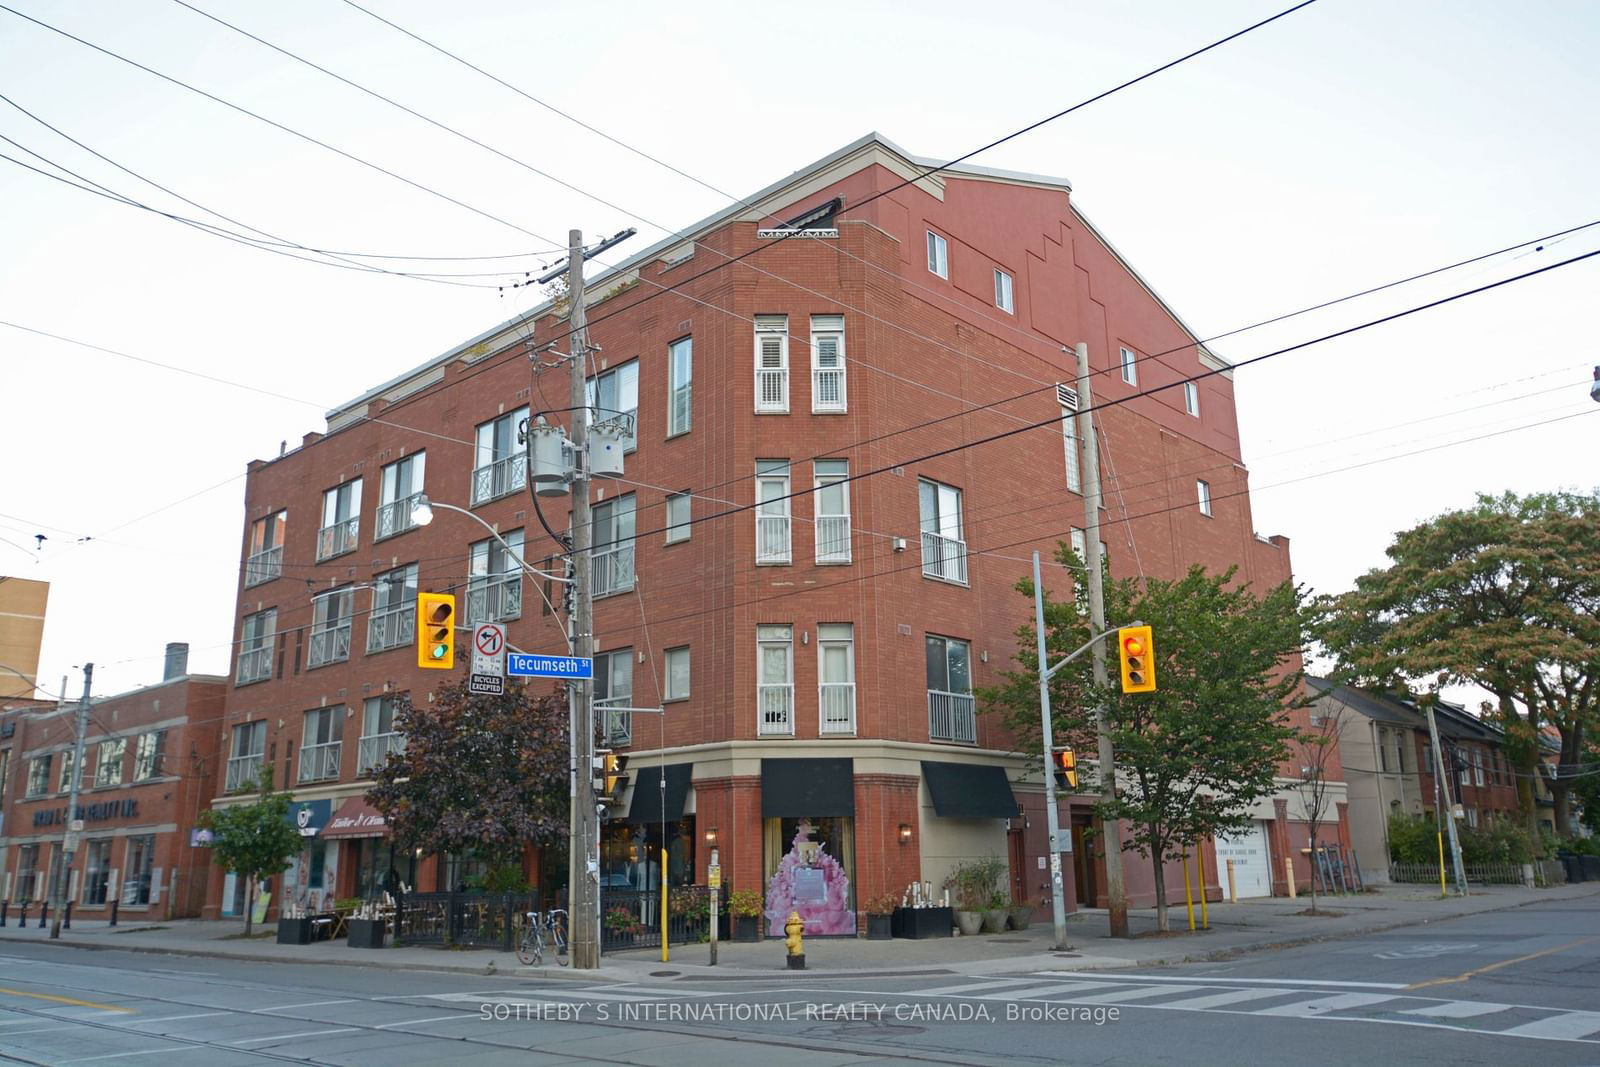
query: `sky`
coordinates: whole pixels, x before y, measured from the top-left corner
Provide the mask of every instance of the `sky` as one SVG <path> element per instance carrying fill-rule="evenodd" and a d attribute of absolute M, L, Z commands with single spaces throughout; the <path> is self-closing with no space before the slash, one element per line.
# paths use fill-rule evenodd
<path fill-rule="evenodd" d="M 360 0 L 364 7 L 521 89 L 545 107 L 426 47 L 342 0 L 0 0 L 0 247 L 0 407 L 9 447 L 0 463 L 0 572 L 52 583 L 39 678 L 45 692 L 80 692 L 79 664 L 94 661 L 96 695 L 159 682 L 165 642 L 188 641 L 192 672 L 228 674 L 247 464 L 324 427 L 324 412 L 525 310 L 530 291 L 497 288 L 553 261 L 571 227 L 597 236 L 637 225 L 641 235 L 600 259 L 616 261 L 874 130 L 917 155 L 951 160 L 1287 8 L 1251 0 L 973 4 L 527 3 Z M 1598 220 L 1600 6 L 1578 0 L 1320 1 L 974 158 L 974 164 L 1069 177 L 1075 202 L 1202 338 Z M 1378 565 L 1395 533 L 1487 493 L 1595 488 L 1600 406 L 1589 398 L 1600 256 L 1240 369 L 1234 384 L 1257 531 L 1290 537 L 1296 580 L 1335 593 Z M 1235 363 L 1600 249 L 1597 225 L 1211 345 Z M 472 260 L 356 259 L 402 271 L 480 275 L 442 284 L 275 255 L 53 180 L 10 160 L 65 178 L 58 166 L 159 211 L 228 226 L 208 210 L 306 248 L 407 257 L 517 257 Z M 201 15 L 203 11 L 489 144 L 525 165 L 488 153 Z M 691 181 L 570 122 L 558 110 L 694 177 Z M 21 17 L 27 16 L 143 65 L 144 71 Z"/>

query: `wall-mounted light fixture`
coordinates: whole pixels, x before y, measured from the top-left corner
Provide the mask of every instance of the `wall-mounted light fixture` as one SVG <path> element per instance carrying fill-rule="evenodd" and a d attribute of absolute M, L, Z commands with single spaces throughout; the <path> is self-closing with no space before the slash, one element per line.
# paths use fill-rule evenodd
<path fill-rule="evenodd" d="M 898 828 L 899 843 L 903 846 L 910 843 L 912 836 L 912 828 L 909 824 L 901 823 Z"/>
<path fill-rule="evenodd" d="M 718 839 L 718 831 L 716 827 L 711 827 L 705 833 L 705 841 L 708 846 L 716 846 Z"/>

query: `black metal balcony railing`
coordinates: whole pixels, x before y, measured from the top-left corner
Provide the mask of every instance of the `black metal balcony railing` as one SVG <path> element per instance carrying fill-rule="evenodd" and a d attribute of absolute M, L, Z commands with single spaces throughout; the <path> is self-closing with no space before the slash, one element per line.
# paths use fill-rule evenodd
<path fill-rule="evenodd" d="M 661 890 L 601 889 L 601 952 L 633 949 L 659 948 L 661 944 Z M 709 940 L 711 888 L 697 885 L 667 888 L 667 931 L 669 944 L 693 944 Z M 727 887 L 718 890 L 719 938 L 725 940 L 730 937 Z"/>

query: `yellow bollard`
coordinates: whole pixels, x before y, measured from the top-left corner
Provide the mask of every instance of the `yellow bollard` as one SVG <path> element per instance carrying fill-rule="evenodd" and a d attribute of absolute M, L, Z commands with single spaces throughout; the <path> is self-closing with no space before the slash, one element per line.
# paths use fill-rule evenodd
<path fill-rule="evenodd" d="M 1288 888 L 1288 896 L 1292 899 L 1297 898 L 1297 890 L 1295 882 L 1295 876 L 1292 857 L 1285 857 L 1284 861 L 1286 870 L 1286 877 Z"/>
<path fill-rule="evenodd" d="M 1235 861 L 1231 858 L 1226 860 L 1227 872 L 1228 894 L 1230 903 L 1236 904 L 1238 900 L 1236 888 L 1235 865 Z"/>
<path fill-rule="evenodd" d="M 1191 891 L 1188 857 L 1187 850 L 1182 855 L 1182 866 L 1189 931 L 1193 932 L 1195 927 L 1193 901 Z"/>
<path fill-rule="evenodd" d="M 1197 850 L 1196 856 L 1199 868 L 1199 893 L 1200 897 L 1202 929 L 1209 930 L 1209 926 L 1204 857 L 1204 849 L 1202 844 Z"/>
<path fill-rule="evenodd" d="M 1442 831 L 1437 833 L 1438 844 L 1439 865 L 1440 877 L 1441 899 L 1445 898 L 1449 895 L 1446 886 L 1444 844 L 1444 835 Z"/>
<path fill-rule="evenodd" d="M 668 888 L 665 874 L 667 870 L 666 862 L 667 854 L 666 849 L 661 850 L 660 870 L 662 874 L 659 880 L 661 898 L 660 921 L 661 943 L 661 960 L 664 964 L 669 961 L 668 912 Z"/>

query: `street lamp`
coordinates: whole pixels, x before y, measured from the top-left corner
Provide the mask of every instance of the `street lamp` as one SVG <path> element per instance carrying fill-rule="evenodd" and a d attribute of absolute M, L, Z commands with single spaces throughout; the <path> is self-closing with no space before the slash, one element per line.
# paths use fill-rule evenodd
<path fill-rule="evenodd" d="M 433 501 L 424 493 L 419 493 L 414 498 L 410 511 L 411 521 L 418 526 L 427 526 L 432 522 L 434 509 L 442 509 L 464 515 L 472 519 L 485 529 L 506 551 L 518 564 L 524 572 L 548 580 L 569 584 L 571 579 L 539 570 L 526 563 L 519 552 L 503 539 L 493 527 L 474 512 L 454 505 Z"/>

